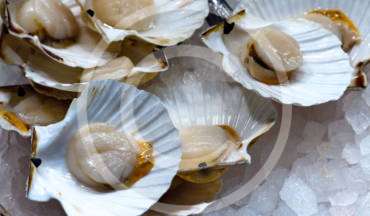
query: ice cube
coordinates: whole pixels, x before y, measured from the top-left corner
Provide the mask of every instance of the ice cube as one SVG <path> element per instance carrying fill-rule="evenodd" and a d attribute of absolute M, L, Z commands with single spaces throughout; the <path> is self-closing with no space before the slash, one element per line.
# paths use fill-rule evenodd
<path fill-rule="evenodd" d="M 360 199 L 357 206 L 357 211 L 355 215 L 356 216 L 369 216 L 370 208 L 370 193 L 368 193 L 368 194 L 360 198 Z"/>
<path fill-rule="evenodd" d="M 346 114 L 345 115 L 347 120 L 351 125 L 357 134 L 360 134 L 366 130 L 370 125 L 370 108 L 361 97 L 355 97 L 352 102 L 349 106 L 347 110 L 345 110 Z"/>
<path fill-rule="evenodd" d="M 336 142 L 322 142 L 317 148 L 318 151 L 321 156 L 328 159 L 337 159 L 341 158 L 342 151 L 344 146 L 340 143 Z"/>
<path fill-rule="evenodd" d="M 298 177 L 292 174 L 285 182 L 281 191 L 280 192 L 280 197 L 287 205 L 290 208 L 299 216 L 310 216 L 318 212 L 318 205 L 316 196 L 313 190 L 303 181 Z"/>
<path fill-rule="evenodd" d="M 351 144 L 346 144 L 342 152 L 342 158 L 346 160 L 348 164 L 353 165 L 358 164 L 361 159 L 361 153 L 359 148 L 358 147 L 358 146 Z"/>
<path fill-rule="evenodd" d="M 306 159 L 301 159 L 302 162 L 297 161 L 294 165 L 293 173 L 298 176 L 312 188 L 315 192 L 320 202 L 327 202 L 329 194 L 338 190 L 342 190 L 346 188 L 345 181 L 344 169 L 347 165 L 345 161 L 339 160 L 335 160 L 329 161 L 325 159 L 323 160 L 318 159 L 318 160 L 310 162 L 310 160 Z"/>
<path fill-rule="evenodd" d="M 355 203 L 357 200 L 359 196 L 360 195 L 356 192 L 351 191 L 347 190 L 343 190 L 333 195 L 329 196 L 329 200 L 332 206 L 349 206 Z"/>
<path fill-rule="evenodd" d="M 286 205 L 284 201 L 280 201 L 282 202 L 279 202 L 278 206 L 274 211 L 272 215 L 273 216 L 297 216 L 297 214 L 291 209 Z"/>
<path fill-rule="evenodd" d="M 366 102 L 368 105 L 369 107 L 370 105 L 370 88 L 366 88 L 362 93 L 362 97 Z"/>
<path fill-rule="evenodd" d="M 321 142 L 323 139 L 327 131 L 327 127 L 323 124 L 316 122 L 312 121 L 308 121 L 310 122 L 307 122 L 303 131 L 303 138 L 308 141 L 311 142 Z"/>
<path fill-rule="evenodd" d="M 319 143 L 322 143 L 320 142 L 312 142 L 309 140 L 303 140 L 303 141 L 299 143 L 297 147 L 297 151 L 298 153 L 307 154 L 315 150 L 315 149 Z"/>
<path fill-rule="evenodd" d="M 352 166 L 344 168 L 343 172 L 345 177 L 345 185 L 347 186 L 346 188 L 351 191 L 355 192 L 361 195 L 363 195 L 368 190 L 367 177 L 364 173 L 360 165 L 354 165 L 356 166 Z"/>
<path fill-rule="evenodd" d="M 256 189 L 252 194 L 249 201 L 248 206 L 250 208 L 255 209 L 258 213 L 265 214 L 269 212 L 272 212 L 276 207 L 279 199 L 279 195 L 278 194 L 284 182 L 285 177 L 288 175 L 288 169 L 279 168 L 275 170 L 274 170 L 267 179 L 266 182 Z"/>
<path fill-rule="evenodd" d="M 358 142 L 360 147 L 361 153 L 364 157 L 365 156 L 370 154 L 370 134 L 365 134 L 361 136 L 361 139 L 359 136 L 356 138 L 356 142 Z"/>
<path fill-rule="evenodd" d="M 339 206 L 332 206 L 329 211 L 332 216 L 355 216 L 356 214 L 356 208 L 353 206 L 345 206 L 347 207 Z"/>

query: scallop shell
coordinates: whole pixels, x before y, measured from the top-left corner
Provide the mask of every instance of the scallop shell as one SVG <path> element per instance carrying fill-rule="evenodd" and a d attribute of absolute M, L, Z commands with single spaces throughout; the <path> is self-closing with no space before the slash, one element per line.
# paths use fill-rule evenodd
<path fill-rule="evenodd" d="M 90 19 L 95 29 L 100 32 L 104 39 L 109 43 L 122 40 L 129 36 L 135 36 L 153 44 L 164 46 L 168 46 L 175 45 L 191 37 L 195 30 L 201 27 L 209 12 L 208 3 L 206 0 L 154 0 L 155 10 L 153 27 L 145 31 L 125 30 L 114 28 L 105 24 L 94 16 L 87 15 Z M 92 7 L 92 0 L 78 0 L 84 9 L 84 11 L 90 11 Z"/>
<path fill-rule="evenodd" d="M 169 188 L 172 180 L 177 172 L 181 156 L 180 142 L 178 132 L 171 122 L 167 112 L 157 97 L 139 90 L 132 86 L 114 81 L 94 81 L 83 91 L 80 97 L 73 102 L 65 118 L 62 122 L 45 127 L 35 127 L 33 138 L 34 158 L 41 162 L 38 167 L 32 165 L 31 174 L 29 181 L 28 198 L 37 201 L 46 201 L 54 197 L 60 201 L 68 215 L 88 215 L 92 216 L 105 215 L 119 215 L 123 212 L 128 215 L 140 215 L 150 208 Z M 111 192 L 98 192 L 82 186 L 71 175 L 65 161 L 66 146 L 76 130 L 87 123 L 95 122 L 107 123 L 115 127 L 120 131 L 131 135 L 137 140 L 144 140 L 152 144 L 154 151 L 154 166 L 150 173 L 141 179 L 128 189 Z"/>
<path fill-rule="evenodd" d="M 242 146 L 238 151 L 231 154 L 218 164 L 221 166 L 236 164 L 250 161 L 250 157 L 246 151 L 250 142 L 265 133 L 274 125 L 276 117 L 276 113 L 272 103 L 249 91 L 245 90 L 238 85 L 234 85 L 226 82 L 209 82 L 205 81 L 201 82 L 191 75 L 187 76 L 183 79 L 179 79 L 174 82 L 158 84 L 153 84 L 149 89 L 160 98 L 166 107 L 175 126 L 179 130 L 196 126 L 228 126 L 235 130 L 239 135 L 242 142 Z"/>
<path fill-rule="evenodd" d="M 62 120 L 68 108 L 68 101 L 61 101 L 41 95 L 36 92 L 29 86 L 15 86 L 13 87 L 6 87 L 0 88 L 0 127 L 9 131 L 15 131 L 26 137 L 31 135 L 31 127 L 37 125 L 44 125 L 54 123 Z M 49 108 L 53 106 L 53 110 Z"/>
<path fill-rule="evenodd" d="M 10 34 L 24 40 L 33 45 L 43 52 L 48 57 L 62 64 L 72 67 L 91 68 L 103 65 L 114 58 L 117 55 L 116 50 L 109 46 L 102 40 L 100 35 L 88 28 L 83 22 L 80 16 L 81 12 L 79 5 L 73 0 L 62 0 L 63 3 L 69 7 L 77 19 L 80 26 L 80 33 L 75 43 L 67 46 L 57 47 L 45 44 L 41 41 L 39 37 L 28 34 L 16 21 L 15 14 L 16 8 L 26 0 L 6 0 L 5 23 Z"/>
<path fill-rule="evenodd" d="M 215 51 L 223 54 L 223 66 L 225 71 L 238 82 L 248 89 L 254 90 L 264 97 L 271 98 L 284 104 L 292 104 L 302 106 L 310 106 L 324 103 L 329 101 L 338 100 L 344 93 L 347 88 L 350 84 L 354 73 L 354 69 L 351 65 L 349 56 L 342 50 L 340 41 L 335 35 L 321 27 L 319 24 L 302 19 L 291 20 L 287 20 L 275 23 L 266 22 L 257 17 L 247 16 L 245 11 L 241 11 L 227 21 L 236 24 L 229 34 L 224 34 L 225 23 L 214 27 L 204 33 L 202 38 L 206 45 Z M 248 73 L 239 57 L 241 50 L 241 44 L 245 44 L 249 38 L 248 32 L 254 29 L 263 27 L 272 25 L 296 39 L 300 46 L 303 56 L 303 64 L 288 83 L 280 85 L 268 85 L 256 80 Z"/>
<path fill-rule="evenodd" d="M 7 35 L 3 37 L 2 44 L 2 52 L 8 62 L 14 63 L 22 66 L 24 70 L 26 78 L 28 79 L 37 85 L 70 93 L 81 92 L 89 82 L 80 81 L 82 74 L 86 71 L 82 68 L 69 67 L 45 57 L 44 53 L 34 51 L 33 48 L 23 41 L 11 36 Z M 123 67 L 118 68 L 121 81 L 127 82 L 132 84 L 139 85 L 151 78 L 155 74 L 167 70 L 168 67 L 167 60 L 164 55 L 156 57 L 150 48 L 149 52 L 146 44 L 141 45 L 135 39 L 128 40 L 136 43 L 124 45 L 123 48 L 130 50 L 133 45 L 142 52 L 140 55 L 132 52 L 128 53 L 129 52 L 124 53 L 134 61 L 135 67 L 127 69 Z"/>
<path fill-rule="evenodd" d="M 353 67 L 357 67 L 358 70 L 356 74 L 361 73 L 359 78 L 364 80 L 359 80 L 356 82 L 360 82 L 360 85 L 367 85 L 367 79 L 362 66 L 370 61 L 370 23 L 369 25 L 370 15 L 368 12 L 370 9 L 370 3 L 366 0 L 357 0 L 353 1 L 343 0 L 333 0 L 329 1 L 325 0 L 284 0 L 280 1 L 268 0 L 261 0 L 257 1 L 253 0 L 241 0 L 236 10 L 245 9 L 249 15 L 261 18 L 267 21 L 272 21 L 274 22 L 282 20 L 301 16 L 305 13 L 317 9 L 338 9 L 344 12 L 357 26 L 361 34 L 362 42 L 354 47 L 349 54 Z"/>
<path fill-rule="evenodd" d="M 167 109 L 174 124 L 179 130 L 196 126 L 219 126 L 223 125 L 228 126 L 236 131 L 240 135 L 242 142 L 242 146 L 230 154 L 217 164 L 220 166 L 227 166 L 241 163 L 250 162 L 250 157 L 247 151 L 248 145 L 254 140 L 268 131 L 274 125 L 277 115 L 272 103 L 250 91 L 246 90 L 237 84 L 233 83 L 218 81 L 203 81 L 197 76 L 189 72 L 182 75 L 178 75 L 176 80 L 172 78 L 177 76 L 171 73 L 166 79 L 165 74 L 161 75 L 161 80 L 157 79 L 152 85 L 148 87 L 149 91 L 159 96 Z M 205 210 L 213 202 L 209 200 L 195 205 L 182 205 L 174 206 L 164 203 L 160 203 L 156 205 L 154 209 L 165 210 L 167 214 L 174 215 L 181 215 L 198 214 Z M 204 73 L 202 77 L 209 77 L 210 73 L 208 75 Z M 185 197 L 189 195 L 184 194 Z"/>

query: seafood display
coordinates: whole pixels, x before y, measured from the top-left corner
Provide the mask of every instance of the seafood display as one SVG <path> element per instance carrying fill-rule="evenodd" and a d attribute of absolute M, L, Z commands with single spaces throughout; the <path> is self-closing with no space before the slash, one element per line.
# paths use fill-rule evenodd
<path fill-rule="evenodd" d="M 242 0 L 231 17 L 200 33 L 209 12 L 209 2 L 205 0 L 1 0 L 0 58 L 0 128 L 13 131 L 31 140 L 30 171 L 27 186 L 27 198 L 34 201 L 45 202 L 55 198 L 69 216 L 86 215 L 93 216 L 108 215 L 187 215 L 200 214 L 216 202 L 223 190 L 224 181 L 231 177 L 228 171 L 239 166 L 254 163 L 254 155 L 250 153 L 254 143 L 271 130 L 280 119 L 278 110 L 287 105 L 308 107 L 338 100 L 349 90 L 367 88 L 367 79 L 365 69 L 370 60 L 369 35 L 370 25 L 362 20 L 370 17 L 357 3 L 353 8 L 348 0 L 314 0 L 280 1 L 266 0 L 262 1 Z M 201 46 L 185 44 L 192 37 L 205 44 Z"/>

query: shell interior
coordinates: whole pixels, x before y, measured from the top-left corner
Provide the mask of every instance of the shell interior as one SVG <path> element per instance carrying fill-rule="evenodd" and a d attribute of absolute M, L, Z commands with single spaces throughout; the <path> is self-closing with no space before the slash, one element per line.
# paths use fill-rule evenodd
<path fill-rule="evenodd" d="M 78 5 L 74 0 L 63 0 L 62 2 L 73 14 L 78 23 L 79 33 L 75 39 L 71 40 L 52 40 L 54 39 L 43 40 L 41 36 L 33 35 L 28 32 L 18 23 L 19 14 L 24 10 L 19 9 L 29 2 L 25 0 L 17 0 L 13 1 L 7 1 L 6 14 L 6 24 L 10 34 L 21 39 L 25 40 L 35 46 L 47 56 L 53 60 L 71 67 L 91 68 L 103 65 L 114 58 L 117 54 L 117 50 L 114 45 L 109 45 L 104 42 L 98 34 L 88 28 L 82 20 L 80 7 Z M 33 9 L 40 10 L 39 14 L 40 18 L 45 23 L 49 23 L 56 20 L 63 22 L 66 21 L 62 18 L 55 18 L 61 13 L 50 13 L 49 8 L 40 6 Z M 53 25 L 51 27 L 56 34 L 63 34 L 60 28 L 55 29 Z M 28 21 L 27 16 L 24 20 Z M 32 12 L 31 8 L 28 9 Z"/>
<path fill-rule="evenodd" d="M 319 24 L 302 19 L 288 20 L 282 21 L 272 24 L 269 22 L 265 22 L 259 18 L 253 17 L 246 15 L 245 10 L 231 18 L 228 22 L 235 23 L 235 26 L 229 34 L 224 34 L 223 30 L 224 26 L 220 25 L 212 28 L 203 34 L 203 40 L 209 48 L 217 52 L 223 54 L 223 68 L 234 80 L 240 83 L 248 89 L 254 90 L 264 97 L 271 98 L 285 104 L 292 104 L 302 106 L 309 106 L 339 99 L 350 84 L 355 69 L 351 66 L 349 56 L 341 49 L 341 43 L 337 37 Z M 303 64 L 294 74 L 288 82 L 280 85 L 269 85 L 256 80 L 250 75 L 244 66 L 240 57 L 244 49 L 244 45 L 248 43 L 250 37 L 250 33 L 262 27 L 270 26 L 271 25 L 284 32 L 292 37 L 298 42 L 303 58 Z M 254 30 L 251 26 L 259 28 Z M 248 25 L 250 19 L 252 24 Z"/>
<path fill-rule="evenodd" d="M 95 13 L 94 9 L 94 3 L 99 3 L 105 6 L 99 6 L 102 7 L 106 7 L 111 6 L 113 11 L 117 9 L 114 4 L 111 4 L 109 0 L 104 1 L 104 0 L 97 1 L 89 0 L 78 0 L 82 7 L 95 30 L 102 34 L 103 38 L 108 42 L 120 41 L 129 36 L 135 36 L 156 45 L 167 46 L 175 45 L 191 37 L 195 30 L 202 26 L 205 18 L 209 13 L 208 2 L 205 0 L 190 1 L 174 0 L 145 0 L 135 1 L 119 0 L 120 4 L 129 4 L 123 8 L 141 9 L 136 13 L 139 17 L 134 16 L 130 17 L 123 17 L 124 21 L 129 18 L 133 18 L 133 23 L 137 23 L 137 21 L 143 19 L 140 14 L 143 12 L 147 13 L 143 16 L 147 17 L 147 14 L 151 14 L 148 18 L 150 20 L 143 23 L 150 23 L 149 26 L 144 24 L 145 28 L 141 28 L 143 22 L 139 22 L 139 28 L 133 29 L 121 29 L 125 26 L 118 25 L 119 29 L 108 25 L 98 18 L 99 12 Z M 141 3 L 150 6 L 148 7 L 136 6 Z M 151 6 L 153 1 L 154 6 Z M 130 13 L 131 11 L 126 12 Z"/>
<path fill-rule="evenodd" d="M 243 90 L 240 86 L 231 84 L 224 82 L 214 82 L 200 81 L 190 74 L 188 78 L 179 76 L 178 82 L 166 83 L 159 81 L 148 88 L 152 92 L 160 97 L 168 110 L 172 120 L 180 132 L 184 150 L 182 166 L 180 166 L 180 171 L 185 172 L 205 169 L 213 167 L 224 166 L 240 163 L 249 162 L 250 158 L 247 152 L 247 148 L 250 142 L 267 131 L 274 125 L 276 114 L 272 104 L 268 101 L 258 96 L 251 92 Z M 228 96 L 233 94 L 233 98 Z"/>
<path fill-rule="evenodd" d="M 122 45 L 122 49 L 128 49 L 121 55 L 128 53 L 132 60 L 125 56 L 117 58 L 100 67 L 88 69 L 70 67 L 47 58 L 43 53 L 39 52 L 25 42 L 9 35 L 3 37 L 2 45 L 3 55 L 8 62 L 21 65 L 24 67 L 26 77 L 34 83 L 46 87 L 68 92 L 81 92 L 88 82 L 94 80 L 112 79 L 139 85 L 148 81 L 156 73 L 166 70 L 168 67 L 166 59 L 161 57 L 157 58 L 145 43 L 132 39 L 128 42 Z M 140 54 L 129 52 L 133 46 L 141 47 L 141 50 L 147 51 Z"/>
<path fill-rule="evenodd" d="M 40 125 L 47 125 L 58 122 L 63 119 L 67 111 L 69 105 L 69 101 L 62 101 L 39 94 L 33 90 L 30 86 L 20 86 L 18 87 L 0 88 L 0 106 L 1 126 L 5 129 L 10 130 L 14 130 L 25 136 L 29 136 L 31 126 Z"/>
<path fill-rule="evenodd" d="M 368 21 L 370 17 L 369 13 L 370 5 L 367 0 L 359 0 L 355 1 L 339 0 L 332 1 L 320 0 L 297 0 L 293 1 L 287 0 L 279 1 L 278 3 L 271 0 L 256 1 L 242 0 L 234 11 L 238 11 L 244 9 L 252 16 L 264 19 L 265 21 L 274 22 L 302 16 L 306 13 L 316 10 L 334 10 L 343 12 L 349 19 L 352 24 L 350 24 L 351 28 L 357 29 L 358 33 L 362 40 L 354 46 L 349 53 L 352 65 L 357 68 L 357 70 L 354 75 L 360 77 L 361 80 L 354 80 L 354 82 L 361 85 L 367 85 L 366 75 L 361 66 L 368 63 L 370 59 L 369 43 L 370 37 L 370 26 Z"/>
<path fill-rule="evenodd" d="M 132 86 L 112 81 L 94 81 L 83 91 L 80 97 L 73 102 L 64 120 L 56 124 L 45 127 L 36 127 L 33 138 L 34 150 L 34 157 L 38 158 L 43 161 L 39 167 L 32 166 L 33 171 L 29 183 L 28 196 L 31 200 L 44 201 L 54 198 L 59 200 L 68 215 L 90 215 L 94 216 L 111 214 L 118 215 L 124 212 L 130 215 L 138 215 L 142 214 L 158 201 L 163 194 L 167 191 L 178 169 L 181 157 L 180 141 L 178 132 L 173 125 L 166 110 L 157 98 L 147 92 L 141 91 Z M 136 140 L 144 141 L 152 144 L 153 149 L 154 165 L 150 172 L 127 189 L 112 191 L 97 191 L 92 188 L 83 186 L 71 173 L 67 165 L 66 158 L 67 145 L 78 130 L 85 125 L 99 123 L 107 124 L 120 132 L 131 135 Z"/>

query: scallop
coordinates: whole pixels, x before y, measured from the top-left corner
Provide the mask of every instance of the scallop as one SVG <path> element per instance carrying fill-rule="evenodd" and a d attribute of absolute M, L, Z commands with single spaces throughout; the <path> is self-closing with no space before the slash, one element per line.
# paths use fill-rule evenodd
<path fill-rule="evenodd" d="M 193 65 L 191 70 L 185 71 L 172 68 L 170 72 L 161 74 L 159 78 L 153 81 L 146 89 L 159 97 L 168 111 L 171 119 L 180 133 L 182 153 L 181 161 L 177 177 L 181 181 L 190 187 L 180 185 L 178 188 L 174 187 L 163 197 L 163 203 L 156 204 L 152 209 L 169 215 L 188 215 L 199 214 L 214 202 L 215 197 L 221 186 L 222 182 L 221 178 L 229 167 L 238 164 L 250 163 L 251 159 L 248 153 L 248 147 L 251 142 L 268 131 L 275 124 L 276 112 L 271 102 L 231 82 L 227 82 L 223 79 L 208 81 L 218 71 L 210 70 L 210 65 L 194 64 L 196 60 L 177 58 L 176 62 L 185 62 Z M 181 204 L 172 208 L 166 208 L 166 204 Z M 216 183 L 219 187 L 212 187 Z"/>
<path fill-rule="evenodd" d="M 108 0 L 92 0 L 92 8 L 95 13 L 97 18 L 103 22 L 115 28 L 140 31 L 144 31 L 149 29 L 153 26 L 154 22 L 154 14 L 156 13 L 155 9 L 154 0 L 138 0 L 134 1 L 130 0 L 116 0 L 112 1 Z"/>
<path fill-rule="evenodd" d="M 83 71 L 83 72 L 80 79 L 81 82 L 88 82 L 94 80 L 102 80 L 106 79 L 117 80 L 124 80 L 124 79 L 132 70 L 135 66 L 133 62 L 127 57 L 126 56 L 122 56 L 115 59 L 100 67 Z"/>
<path fill-rule="evenodd" d="M 167 70 L 168 66 L 166 57 L 163 55 L 154 55 L 152 49 L 142 48 L 148 46 L 146 43 L 132 39 L 134 45 L 126 44 L 122 45 L 123 49 L 128 51 L 108 62 L 102 66 L 87 69 L 71 67 L 56 62 L 46 57 L 43 53 L 33 49 L 28 43 L 13 36 L 8 35 L 3 37 L 2 44 L 2 54 L 7 62 L 15 64 L 22 65 L 26 76 L 31 82 L 39 87 L 53 89 L 46 91 L 40 91 L 51 96 L 63 99 L 66 94 L 66 98 L 75 97 L 75 93 L 81 92 L 88 83 L 95 80 L 105 80 L 109 79 L 129 83 L 135 85 L 140 85 L 152 79 L 158 73 Z M 134 53 L 131 46 L 135 46 L 138 50 L 140 54 Z"/>
<path fill-rule="evenodd" d="M 274 125 L 276 114 L 274 108 L 270 102 L 259 97 L 253 93 L 244 91 L 241 87 L 231 85 L 225 82 L 213 82 L 201 81 L 192 74 L 184 75 L 177 73 L 178 79 L 176 80 L 167 81 L 164 74 L 162 81 L 153 82 L 148 89 L 152 92 L 160 97 L 168 110 L 171 118 L 175 125 L 179 130 L 182 143 L 183 154 L 180 166 L 180 174 L 214 168 L 217 169 L 240 163 L 246 163 L 250 161 L 250 157 L 247 152 L 247 148 L 251 141 L 260 136 L 267 131 Z"/>
<path fill-rule="evenodd" d="M 128 0 L 77 0 L 85 12 L 84 16 L 92 29 L 100 33 L 107 43 L 111 43 L 117 41 L 123 41 L 126 37 L 134 36 L 153 44 L 163 46 L 170 46 L 175 45 L 191 37 L 195 31 L 202 26 L 209 12 L 208 4 L 207 0 L 188 1 L 178 0 L 134 0 L 136 1 Z"/>
<path fill-rule="evenodd" d="M 302 54 L 299 45 L 295 39 L 281 31 L 273 27 L 267 27 L 260 29 L 255 33 L 254 32 L 246 47 L 246 51 L 242 55 L 242 59 L 244 59 L 244 64 L 248 71 L 255 79 L 268 84 L 278 84 L 287 82 L 294 72 L 302 66 Z"/>
<path fill-rule="evenodd" d="M 5 129 L 10 130 L 14 130 L 25 136 L 29 136 L 30 131 L 29 131 L 32 126 L 43 125 L 43 126 L 55 123 L 63 119 L 67 111 L 69 105 L 69 101 L 63 101 L 59 100 L 39 94 L 29 86 L 20 86 L 18 87 L 9 87 L 0 89 L 1 96 L 0 99 L 0 117 L 1 115 L 0 125 Z"/>
<path fill-rule="evenodd" d="M 361 42 L 361 38 L 358 30 L 356 26 L 352 22 L 348 16 L 343 12 L 339 10 L 314 10 L 305 15 L 306 19 L 316 22 L 320 24 L 330 31 L 337 35 L 342 42 L 344 51 L 350 52 L 353 47 Z"/>
<path fill-rule="evenodd" d="M 28 0 L 23 2 L 17 12 L 17 21 L 21 27 L 25 29 L 28 33 L 33 34 L 40 36 L 43 34 L 56 40 L 60 40 L 73 39 L 77 37 L 79 32 L 79 27 L 76 19 L 69 8 L 62 3 L 61 1 L 57 0 L 39 1 L 41 0 Z"/>
<path fill-rule="evenodd" d="M 7 1 L 5 13 L 5 25 L 9 34 L 23 40 L 42 52 L 50 59 L 66 66 L 86 69 L 101 66 L 112 60 L 118 55 L 121 50 L 116 44 L 110 45 L 104 42 L 99 34 L 90 29 L 82 20 L 80 6 L 73 0 L 52 0 L 48 1 L 30 0 L 15 0 L 13 1 Z"/>
<path fill-rule="evenodd" d="M 129 187 L 137 179 L 137 175 L 144 175 L 148 173 L 153 166 L 151 161 L 152 155 L 152 150 L 150 144 L 144 144 L 137 141 L 129 135 L 118 131 L 113 127 L 107 124 L 101 123 L 94 123 L 80 128 L 74 136 L 69 144 L 68 151 L 68 159 L 69 167 L 74 176 L 81 182 L 91 187 L 98 188 L 105 186 L 115 189 L 124 189 Z"/>
<path fill-rule="evenodd" d="M 194 170 L 204 167 L 208 167 L 217 165 L 218 159 L 222 157 L 226 152 L 237 149 L 241 143 L 237 143 L 237 142 L 226 130 L 219 126 L 193 126 L 195 127 L 185 128 L 180 130 L 180 135 L 183 145 L 182 144 L 183 154 L 182 161 L 180 165 L 180 169 L 185 171 Z"/>
<path fill-rule="evenodd" d="M 45 127 L 37 126 L 32 137 L 33 149 L 33 158 L 38 158 L 41 164 L 32 164 L 28 186 L 28 198 L 35 201 L 46 201 L 52 199 L 56 199 L 60 201 L 67 215 L 121 215 L 123 211 L 128 215 L 142 215 L 165 194 L 178 170 L 181 158 L 181 144 L 178 131 L 174 126 L 165 108 L 158 98 L 147 92 L 139 90 L 132 86 L 109 80 L 104 81 L 93 81 L 84 89 L 79 98 L 73 101 L 64 119 L 57 123 Z"/>
<path fill-rule="evenodd" d="M 370 60 L 369 42 L 370 38 L 370 25 L 364 21 L 370 19 L 369 11 L 370 7 L 367 0 L 348 1 L 346 0 L 334 0 L 330 1 L 324 0 L 299 0 L 295 1 L 283 0 L 276 4 L 273 0 L 262 1 L 242 0 L 236 8 L 235 12 L 245 9 L 250 16 L 256 17 L 262 19 L 267 22 L 275 22 L 298 17 L 306 16 L 306 19 L 319 23 L 325 28 L 330 31 L 338 37 L 342 43 L 342 48 L 350 55 L 351 64 L 355 69 L 353 76 L 353 80 L 350 87 L 358 87 L 363 88 L 367 86 L 367 77 L 365 69 Z M 268 18 L 265 14 L 269 14 Z M 261 10 L 256 10 L 257 7 Z"/>
<path fill-rule="evenodd" d="M 341 42 L 336 35 L 319 24 L 302 18 L 290 19 L 279 21 L 266 21 L 258 17 L 253 16 L 243 10 L 229 18 L 226 23 L 214 26 L 203 34 L 202 39 L 209 48 L 223 56 L 222 66 L 226 73 L 246 88 L 255 91 L 264 97 L 273 99 L 283 104 L 291 104 L 299 106 L 310 106 L 320 104 L 339 99 L 350 85 L 355 71 L 351 64 L 349 55 L 343 51 Z"/>

